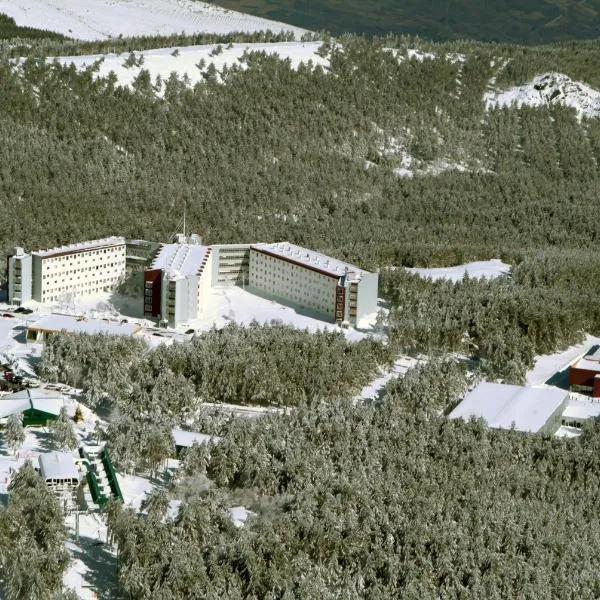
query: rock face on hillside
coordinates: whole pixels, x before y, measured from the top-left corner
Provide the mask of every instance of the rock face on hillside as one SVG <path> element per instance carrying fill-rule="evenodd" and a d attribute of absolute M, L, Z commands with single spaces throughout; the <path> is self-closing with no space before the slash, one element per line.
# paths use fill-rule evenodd
<path fill-rule="evenodd" d="M 559 73 L 549 73 L 535 77 L 531 83 L 505 91 L 495 91 L 487 92 L 484 96 L 484 100 L 488 109 L 503 106 L 545 106 L 555 104 L 559 104 L 574 108 L 577 113 L 578 117 L 600 118 L 600 92 L 568 77 Z"/>

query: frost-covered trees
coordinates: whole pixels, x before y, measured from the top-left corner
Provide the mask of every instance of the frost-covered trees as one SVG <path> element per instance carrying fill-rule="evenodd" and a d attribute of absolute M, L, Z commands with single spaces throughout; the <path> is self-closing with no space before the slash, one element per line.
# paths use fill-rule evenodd
<path fill-rule="evenodd" d="M 29 462 L 16 473 L 9 487 L 9 500 L 6 508 L 0 508 L 0 568 L 2 575 L 2 586 L 7 600 L 33 600 L 58 599 L 62 597 L 62 575 L 69 562 L 69 556 L 64 546 L 66 539 L 66 531 L 59 503 Z"/>
<path fill-rule="evenodd" d="M 62 450 L 66 450 L 76 448 L 78 444 L 78 439 L 74 431 L 72 422 L 66 411 L 66 407 L 61 407 L 58 419 L 52 423 L 52 429 L 55 443 L 58 448 Z"/>
<path fill-rule="evenodd" d="M 3 434 L 4 442 L 12 451 L 14 454 L 21 446 L 25 439 L 25 433 L 23 425 L 23 417 L 21 413 L 9 415 Z"/>

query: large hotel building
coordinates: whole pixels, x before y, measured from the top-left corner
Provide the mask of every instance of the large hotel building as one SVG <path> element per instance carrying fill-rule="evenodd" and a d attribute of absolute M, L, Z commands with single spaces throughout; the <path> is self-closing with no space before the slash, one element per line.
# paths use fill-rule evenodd
<path fill-rule="evenodd" d="M 362 318 L 377 312 L 378 275 L 351 264 L 287 242 L 275 243 L 204 245 L 198 235 L 177 235 L 174 243 L 158 245 L 138 240 L 126 242 L 124 238 L 113 237 L 27 254 L 19 247 L 8 260 L 9 304 L 20 304 L 33 300 L 44 303 L 59 301 L 63 294 L 86 296 L 112 290 L 126 272 L 143 271 L 143 311 L 145 316 L 172 326 L 185 324 L 197 318 L 205 308 L 212 288 L 242 286 L 249 291 L 289 305 L 329 322 L 356 326 Z"/>

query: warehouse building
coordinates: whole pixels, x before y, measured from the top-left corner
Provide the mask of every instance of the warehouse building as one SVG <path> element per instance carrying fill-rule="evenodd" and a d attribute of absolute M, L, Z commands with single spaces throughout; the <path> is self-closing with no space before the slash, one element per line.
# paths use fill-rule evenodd
<path fill-rule="evenodd" d="M 374 314 L 377 310 L 378 274 L 366 271 L 356 266 L 287 242 L 268 244 L 255 244 L 250 247 L 249 266 L 249 282 L 251 287 L 279 299 L 302 307 L 318 314 L 325 320 L 340 324 L 347 323 L 355 325 L 365 316 Z"/>
<path fill-rule="evenodd" d="M 531 432 L 554 433 L 561 424 L 562 415 L 568 404 L 569 398 L 568 391 L 552 387 L 526 387 L 486 382 L 482 382 L 468 393 L 460 404 L 450 413 L 449 418 L 469 420 L 471 417 L 484 419 L 490 428 L 509 429 L 513 428 L 518 431 Z"/>
<path fill-rule="evenodd" d="M 18 247 L 8 261 L 9 299 L 13 304 L 21 304 L 31 299 L 44 303 L 58 301 L 67 295 L 86 296 L 112 290 L 125 274 L 126 258 L 126 246 L 124 237 L 112 237 L 78 243 L 46 250 L 42 250 L 28 254 Z"/>
<path fill-rule="evenodd" d="M 157 318 L 172 327 L 195 319 L 202 310 L 204 301 L 211 284 L 211 248 L 202 245 L 199 236 L 193 235 L 188 238 L 179 235 L 176 243 L 162 245 L 159 250 L 151 266 L 144 274 L 144 316 Z"/>

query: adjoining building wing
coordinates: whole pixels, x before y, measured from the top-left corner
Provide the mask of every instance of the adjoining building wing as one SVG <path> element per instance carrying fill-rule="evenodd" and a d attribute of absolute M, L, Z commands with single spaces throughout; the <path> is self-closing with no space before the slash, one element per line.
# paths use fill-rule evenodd
<path fill-rule="evenodd" d="M 568 391 L 550 387 L 526 387 L 486 382 L 481 382 L 476 388 L 467 394 L 462 402 L 450 413 L 449 418 L 455 419 L 460 418 L 467 420 L 473 417 L 484 419 L 490 428 L 510 429 L 514 427 L 517 431 L 530 432 L 554 432 L 560 424 L 561 416 L 567 404 L 569 397 Z"/>
<path fill-rule="evenodd" d="M 162 245 L 150 267 L 144 274 L 144 315 L 148 317 L 158 317 L 172 326 L 197 318 L 198 314 L 202 309 L 204 296 L 211 284 L 211 248 L 201 245 L 198 236 L 190 236 L 189 241 L 185 237 L 176 243 Z"/>
<path fill-rule="evenodd" d="M 110 237 L 77 243 L 45 250 L 41 250 L 27 254 L 20 246 L 16 248 L 13 256 L 8 258 L 8 270 L 9 302 L 19 305 L 32 299 L 44 303 L 57 301 L 69 294 L 76 296 L 86 296 L 112 290 L 125 273 L 126 261 L 126 245 L 124 237 L 112 236 Z"/>
<path fill-rule="evenodd" d="M 327 320 L 332 322 L 357 324 L 360 319 L 377 312 L 378 274 L 369 272 L 354 265 L 327 256 L 321 253 L 286 242 L 267 244 L 253 244 L 250 250 L 249 282 L 252 287 L 320 314 Z"/>

